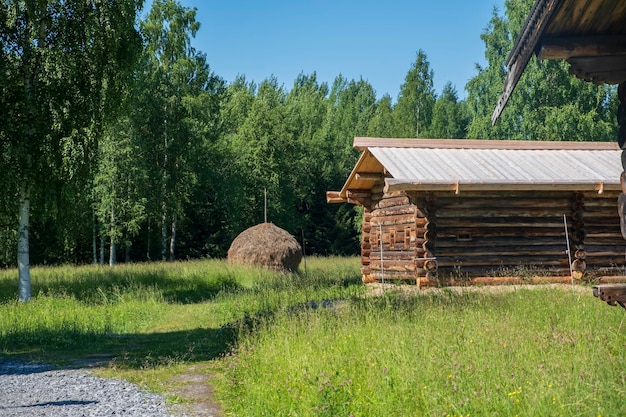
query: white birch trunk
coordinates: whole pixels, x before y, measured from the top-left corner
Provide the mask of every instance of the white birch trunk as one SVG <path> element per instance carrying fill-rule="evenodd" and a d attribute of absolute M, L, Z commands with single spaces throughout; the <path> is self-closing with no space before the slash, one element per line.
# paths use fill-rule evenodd
<path fill-rule="evenodd" d="M 161 231 L 161 258 L 164 262 L 167 258 L 167 214 L 166 205 L 163 201 L 162 208 Z"/>
<path fill-rule="evenodd" d="M 114 266 L 116 263 L 116 245 L 115 241 L 113 237 L 111 237 L 110 244 L 110 251 L 109 262 L 109 266 Z"/>
<path fill-rule="evenodd" d="M 105 245 L 104 237 L 102 234 L 100 237 L 100 255 L 99 262 L 100 266 L 103 266 L 104 264 L 104 255 L 105 255 L 104 251 Z"/>
<path fill-rule="evenodd" d="M 30 205 L 30 190 L 27 185 L 23 185 L 20 192 L 19 218 L 18 233 L 18 272 L 19 288 L 18 293 L 20 302 L 25 302 L 31 300 L 31 284 L 30 271 L 29 248 L 29 227 Z"/>
<path fill-rule="evenodd" d="M 111 230 L 110 243 L 109 266 L 114 266 L 116 263 L 116 244 L 113 231 Z M 112 228 L 115 223 L 115 216 L 113 208 L 111 211 L 111 228 Z"/>
<path fill-rule="evenodd" d="M 97 244 L 97 234 L 96 215 L 95 210 L 93 210 L 92 215 L 92 243 L 93 261 L 93 265 L 97 265 L 98 261 Z"/>
<path fill-rule="evenodd" d="M 148 218 L 147 225 L 147 241 L 146 258 L 149 262 L 151 259 L 150 253 L 151 243 L 151 231 L 150 218 Z"/>
<path fill-rule="evenodd" d="M 175 259 L 175 250 L 177 223 L 177 216 L 174 212 L 173 216 L 171 228 L 171 232 L 170 245 L 169 252 L 170 250 L 169 257 L 170 261 L 174 261 Z"/>

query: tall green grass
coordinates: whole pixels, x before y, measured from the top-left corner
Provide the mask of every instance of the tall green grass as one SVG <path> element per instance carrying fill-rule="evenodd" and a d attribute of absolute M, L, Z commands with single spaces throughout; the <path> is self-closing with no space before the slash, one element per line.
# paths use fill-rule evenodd
<path fill-rule="evenodd" d="M 589 294 L 565 289 L 523 290 L 497 294 L 470 292 L 406 296 L 398 293 L 376 298 L 356 298 L 324 308 L 282 313 L 271 318 L 262 331 L 248 334 L 228 357 L 220 391 L 235 416 L 533 416 L 572 415 L 589 416 L 626 414 L 626 327 L 624 311 L 601 304 Z"/>
<path fill-rule="evenodd" d="M 33 301 L 18 303 L 16 271 L 0 272 L 0 355 L 53 362 L 63 366 L 78 366 L 91 358 L 104 358 L 106 375 L 123 377 L 167 393 L 167 380 L 194 364 L 208 364 L 218 397 L 228 416 L 515 416 L 560 415 L 601 416 L 626 415 L 626 310 L 609 306 L 592 297 L 590 289 L 572 290 L 569 286 L 507 291 L 459 291 L 445 290 L 407 294 L 389 284 L 383 296 L 371 296 L 361 283 L 357 258 L 311 258 L 298 274 L 278 274 L 259 269 L 236 267 L 217 260 L 129 265 L 105 268 L 95 266 L 32 268 Z"/>

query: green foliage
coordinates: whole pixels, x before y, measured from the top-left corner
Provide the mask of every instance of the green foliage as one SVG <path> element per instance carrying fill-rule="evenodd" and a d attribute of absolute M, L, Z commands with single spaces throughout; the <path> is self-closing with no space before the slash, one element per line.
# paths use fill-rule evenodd
<path fill-rule="evenodd" d="M 405 81 L 401 88 L 397 103 L 394 109 L 394 129 L 396 137 L 411 138 L 424 137 L 424 133 L 428 131 L 432 122 L 433 110 L 436 100 L 433 85 L 434 72 L 431 68 L 424 51 L 420 50 L 417 53 L 416 60 L 412 65 L 405 78 Z"/>
<path fill-rule="evenodd" d="M 614 121 L 616 111 L 615 88 L 607 86 L 596 86 L 578 79 L 570 75 L 566 61 L 539 61 L 532 57 L 506 107 L 495 126 L 491 126 L 490 118 L 501 92 L 506 73 L 505 62 L 534 2 L 529 0 L 519 1 L 507 1 L 505 17 L 499 16 L 494 9 L 491 21 L 481 36 L 486 45 L 485 54 L 488 64 L 485 68 L 478 67 L 478 75 L 469 81 L 467 86 L 468 96 L 467 101 L 471 116 L 467 137 L 483 138 L 529 140 L 610 141 L 615 139 L 617 126 Z"/>
<path fill-rule="evenodd" d="M 612 141 L 615 136 L 615 88 L 585 83 L 569 75 L 566 62 L 531 60 L 499 122 L 492 128 L 490 119 L 506 75 L 505 61 L 534 1 L 507 1 L 502 15 L 495 9 L 482 35 L 487 63 L 465 87 L 467 100 L 459 100 L 456 89 L 448 82 L 438 96 L 433 89 L 434 76 L 426 52 L 419 49 L 409 68 L 396 103 L 387 94 L 377 100 L 374 89 L 365 79 L 351 80 L 339 74 L 330 85 L 319 80 L 316 73 L 301 74 L 289 85 L 271 77 L 256 84 L 242 75 L 228 83 L 212 72 L 208 56 L 192 47 L 192 39 L 200 28 L 195 9 L 186 7 L 176 0 L 154 0 L 143 22 L 134 21 L 140 1 L 98 2 L 65 1 L 29 2 L 9 0 L 0 11 L 0 74 L 0 130 L 0 169 L 6 173 L 0 183 L 0 265 L 15 265 L 17 239 L 15 204 L 21 192 L 31 195 L 31 260 L 32 264 L 86 263 L 100 255 L 115 254 L 117 245 L 126 251 L 126 260 L 224 257 L 233 239 L 244 229 L 264 220 L 265 189 L 268 197 L 267 219 L 286 229 L 305 245 L 308 254 L 358 254 L 360 212 L 351 205 L 326 204 L 325 192 L 341 188 L 360 154 L 352 147 L 354 136 Z M 56 17 L 48 23 L 43 15 Z"/>
<path fill-rule="evenodd" d="M 460 139 L 465 137 L 469 120 L 466 107 L 464 102 L 458 102 L 457 93 L 451 83 L 447 83 L 444 87 L 442 94 L 438 97 L 433 109 L 433 117 L 431 126 L 428 133 L 429 137 L 434 138 L 451 138 Z"/>

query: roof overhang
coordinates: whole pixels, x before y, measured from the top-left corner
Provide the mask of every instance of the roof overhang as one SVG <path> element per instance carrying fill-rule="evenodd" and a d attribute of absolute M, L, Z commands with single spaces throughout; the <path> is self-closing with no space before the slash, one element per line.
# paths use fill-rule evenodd
<path fill-rule="evenodd" d="M 533 53 L 537 54 L 539 59 L 566 59 L 570 65 L 570 72 L 579 78 L 597 84 L 617 84 L 626 81 L 626 2 L 615 0 L 536 0 L 508 58 L 506 64 L 508 70 L 504 83 L 502 94 L 491 117 L 492 125 L 496 122 L 506 105 Z"/>
<path fill-rule="evenodd" d="M 361 205 L 370 198 L 371 190 L 378 184 L 383 184 L 383 192 L 406 191 L 442 191 L 456 193 L 475 191 L 566 191 L 594 192 L 616 191 L 621 189 L 619 175 L 612 171 L 621 170 L 619 145 L 611 142 L 559 142 L 537 141 L 473 140 L 439 139 L 389 139 L 356 137 L 353 146 L 363 152 L 341 190 L 327 192 L 327 201 L 331 203 L 348 202 Z M 573 178 L 553 178 L 548 174 L 544 177 L 537 175 L 524 175 L 531 167 L 536 155 L 539 164 L 546 155 L 553 161 L 563 157 L 559 152 L 570 151 L 569 163 L 582 156 L 579 151 L 610 151 L 611 171 L 602 176 L 593 172 Z M 502 176 L 492 175 L 493 169 L 486 165 L 485 156 L 496 161 L 505 155 L 515 162 L 517 154 L 524 158 L 524 163 Z M 420 155 L 434 155 L 438 160 L 440 171 L 446 171 L 446 175 L 433 174 L 428 158 L 420 161 Z M 466 171 L 472 171 L 470 176 L 458 175 L 452 172 L 454 167 L 461 167 L 466 159 L 467 163 Z M 471 158 L 477 154 L 482 159 L 471 168 Z M 601 166 L 589 171 L 605 171 L 607 167 Z M 551 164 L 544 159 L 543 165 Z M 423 168 L 413 168 L 412 164 Z M 558 172 L 560 167 L 554 167 Z"/>

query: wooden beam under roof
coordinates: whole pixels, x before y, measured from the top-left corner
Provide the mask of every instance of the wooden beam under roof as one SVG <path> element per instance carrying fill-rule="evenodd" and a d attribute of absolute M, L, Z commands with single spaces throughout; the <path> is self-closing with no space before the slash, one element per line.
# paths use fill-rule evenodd
<path fill-rule="evenodd" d="M 578 36 L 572 37 L 568 36 L 550 37 L 545 37 L 541 39 L 537 56 L 540 59 L 568 59 L 573 57 L 626 56 L 626 36 L 611 36 L 603 35 L 601 36 Z"/>

